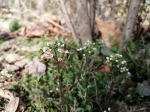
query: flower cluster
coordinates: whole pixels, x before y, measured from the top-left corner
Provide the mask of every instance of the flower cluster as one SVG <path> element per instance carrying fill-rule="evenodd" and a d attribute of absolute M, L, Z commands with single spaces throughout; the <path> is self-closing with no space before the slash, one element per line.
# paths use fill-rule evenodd
<path fill-rule="evenodd" d="M 56 52 L 60 54 L 58 56 L 57 54 L 57 59 L 58 61 L 62 61 L 62 59 L 60 57 L 65 54 L 70 54 L 69 50 L 66 50 L 65 48 L 65 44 L 58 42 L 54 44 L 54 43 L 47 42 L 45 47 L 42 48 L 43 53 L 46 53 L 47 51 L 50 52 L 48 57 L 51 58 L 55 56 Z M 86 57 L 87 54 L 92 54 L 97 52 L 97 46 L 98 46 L 100 47 L 105 45 L 104 41 L 100 41 L 98 42 L 92 43 L 89 41 L 88 41 L 84 44 L 85 45 L 81 47 L 76 49 L 77 51 L 81 53 L 82 50 L 82 56 L 85 57 Z M 40 57 L 43 58 L 43 56 Z"/>
<path fill-rule="evenodd" d="M 110 63 L 113 63 L 113 65 L 120 69 L 120 72 L 123 73 L 125 72 L 126 73 L 129 75 L 130 75 L 130 73 L 128 69 L 127 67 L 126 69 L 127 62 L 126 61 L 122 59 L 122 55 L 120 54 L 114 54 L 112 55 L 108 56 L 110 57 L 106 57 L 106 62 L 108 63 L 112 62 Z"/>
<path fill-rule="evenodd" d="M 70 52 L 68 50 L 64 50 L 64 46 L 66 46 L 64 44 L 60 43 L 59 42 L 54 44 L 54 43 L 47 42 L 45 47 L 42 48 L 43 53 L 48 54 L 46 55 L 50 55 L 45 57 L 53 58 L 55 56 L 56 52 L 62 54 L 67 54 Z M 57 61 L 59 61 L 59 62 L 63 60 L 59 57 L 58 56 L 57 54 Z M 40 57 L 43 58 L 44 58 L 44 54 Z M 49 52 L 51 53 L 47 53 L 47 51 Z"/>
<path fill-rule="evenodd" d="M 108 109 L 108 112 L 112 111 L 111 110 L 110 106 Z M 104 112 L 107 112 L 105 109 Z"/>
<path fill-rule="evenodd" d="M 8 77 L 6 78 L 8 78 L 12 76 L 12 74 L 9 74 L 7 69 L 5 67 L 0 73 L 0 78 Z"/>
<path fill-rule="evenodd" d="M 105 46 L 105 42 L 104 41 L 100 41 L 95 43 L 92 43 L 88 40 L 84 45 L 83 47 L 77 49 L 77 51 L 81 51 L 86 49 L 91 45 L 92 46 L 92 50 L 96 51 L 97 49 L 95 46 L 97 43 L 100 47 Z"/>

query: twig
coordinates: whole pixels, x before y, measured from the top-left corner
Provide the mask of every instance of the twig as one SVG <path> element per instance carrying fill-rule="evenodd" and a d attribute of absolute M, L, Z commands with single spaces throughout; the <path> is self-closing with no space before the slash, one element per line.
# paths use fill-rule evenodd
<path fill-rule="evenodd" d="M 111 18 L 114 19 L 115 9 L 116 4 L 116 0 L 112 0 L 111 3 L 112 1 L 111 10 Z"/>
<path fill-rule="evenodd" d="M 47 21 L 59 28 L 63 30 L 65 30 L 70 33 L 70 30 L 63 27 L 59 25 L 55 22 L 53 20 L 47 19 L 46 18 Z"/>
<path fill-rule="evenodd" d="M 67 10 L 65 6 L 65 4 L 63 0 L 60 0 L 60 1 L 62 8 L 63 11 L 66 19 L 66 23 L 67 21 L 70 26 L 71 30 L 71 31 L 73 35 L 73 37 L 77 45 L 79 44 L 78 41 L 78 39 L 75 31 L 74 26 L 73 26 L 68 14 Z"/>

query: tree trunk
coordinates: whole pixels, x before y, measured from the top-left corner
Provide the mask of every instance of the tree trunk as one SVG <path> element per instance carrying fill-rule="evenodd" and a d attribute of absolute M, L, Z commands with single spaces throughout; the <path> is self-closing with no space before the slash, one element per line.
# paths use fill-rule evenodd
<path fill-rule="evenodd" d="M 135 22 L 139 9 L 139 5 L 140 7 L 141 0 L 131 0 L 131 1 L 128 14 L 126 25 L 124 32 L 125 36 L 125 40 L 129 40 L 132 36 L 133 30 L 134 30 Z"/>
<path fill-rule="evenodd" d="M 91 26 L 90 28 L 91 24 L 90 26 L 91 22 L 90 24 L 90 18 L 88 14 L 87 0 L 76 0 L 77 8 L 78 21 L 79 27 L 79 38 L 81 39 L 82 43 L 83 44 L 87 42 L 88 40 L 91 41 L 92 41 Z"/>

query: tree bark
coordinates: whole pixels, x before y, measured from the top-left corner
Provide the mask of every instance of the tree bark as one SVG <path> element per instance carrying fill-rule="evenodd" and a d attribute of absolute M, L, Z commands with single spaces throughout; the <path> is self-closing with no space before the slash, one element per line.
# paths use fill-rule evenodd
<path fill-rule="evenodd" d="M 90 26 L 91 22 L 90 24 L 90 18 L 88 14 L 87 0 L 76 0 L 77 8 L 78 21 L 79 27 L 79 36 L 82 42 L 82 44 L 86 43 L 88 40 L 91 41 L 92 41 L 91 26 L 90 28 L 91 24 Z"/>
<path fill-rule="evenodd" d="M 125 40 L 129 40 L 132 36 L 133 30 L 134 30 L 135 22 L 139 9 L 140 4 L 142 0 L 131 0 L 131 1 L 128 14 L 126 25 L 124 32 L 125 36 Z"/>
<path fill-rule="evenodd" d="M 89 1 L 90 7 L 90 12 L 89 17 L 90 15 L 90 19 L 91 25 L 90 23 L 91 28 L 90 26 L 91 30 L 92 36 L 94 35 L 94 21 L 95 17 L 96 5 L 97 1 L 95 0 L 91 0 Z"/>

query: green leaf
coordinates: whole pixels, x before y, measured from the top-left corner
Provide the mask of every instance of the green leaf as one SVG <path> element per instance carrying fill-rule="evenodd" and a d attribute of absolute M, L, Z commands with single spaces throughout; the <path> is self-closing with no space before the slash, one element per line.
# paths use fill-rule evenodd
<path fill-rule="evenodd" d="M 109 48 L 104 46 L 104 47 L 101 48 L 101 53 L 106 56 L 108 56 L 114 54 Z"/>
<path fill-rule="evenodd" d="M 146 56 L 150 56 L 150 44 L 147 44 L 146 47 L 146 53 L 145 51 L 146 55 Z"/>
<path fill-rule="evenodd" d="M 113 42 L 114 38 L 113 36 L 109 36 L 109 41 L 112 42 Z"/>
<path fill-rule="evenodd" d="M 80 112 L 85 110 L 84 109 L 79 107 L 76 109 L 76 112 Z"/>
<path fill-rule="evenodd" d="M 132 42 L 131 43 L 131 51 L 135 51 L 136 49 L 136 43 Z"/>
<path fill-rule="evenodd" d="M 86 110 L 90 111 L 92 107 L 90 106 L 92 105 L 86 105 Z"/>
<path fill-rule="evenodd" d="M 143 83 L 138 83 L 137 86 L 136 90 L 138 94 L 140 94 L 142 96 L 150 96 L 150 87 L 148 81 L 143 81 Z"/>
<path fill-rule="evenodd" d="M 55 101 L 53 101 L 54 106 L 55 105 L 59 105 L 59 102 Z"/>

